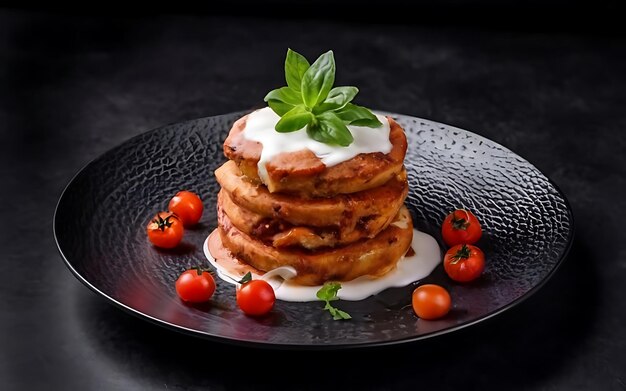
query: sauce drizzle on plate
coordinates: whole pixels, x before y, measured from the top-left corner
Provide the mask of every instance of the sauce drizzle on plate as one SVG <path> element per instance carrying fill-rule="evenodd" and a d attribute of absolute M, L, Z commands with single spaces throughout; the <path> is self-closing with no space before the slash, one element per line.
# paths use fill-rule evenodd
<path fill-rule="evenodd" d="M 342 288 L 337 295 L 341 300 L 355 301 L 362 300 L 370 296 L 392 287 L 403 287 L 428 276 L 441 261 L 441 252 L 439 246 L 433 237 L 423 232 L 414 229 L 412 243 L 407 253 L 390 272 L 380 277 L 363 276 L 347 282 L 342 282 Z M 277 299 L 294 302 L 317 301 L 316 293 L 322 286 L 306 286 L 293 283 L 288 280 L 289 276 L 295 275 L 295 270 L 290 267 L 282 267 L 265 273 L 256 269 L 233 258 L 229 251 L 223 247 L 218 233 L 215 229 L 206 240 L 203 247 L 205 255 L 211 264 L 216 268 L 218 277 L 227 282 L 233 284 L 249 271 L 254 278 L 265 279 L 273 286 Z"/>

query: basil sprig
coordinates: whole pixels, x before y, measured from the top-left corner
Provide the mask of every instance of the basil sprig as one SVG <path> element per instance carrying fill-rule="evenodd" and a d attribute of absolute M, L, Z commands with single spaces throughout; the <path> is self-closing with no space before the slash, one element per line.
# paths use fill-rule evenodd
<path fill-rule="evenodd" d="M 341 288 L 341 284 L 337 282 L 326 282 L 316 293 L 317 298 L 325 302 L 324 310 L 328 310 L 334 320 L 346 320 L 352 318 L 350 314 L 335 307 L 330 304 L 331 301 L 338 300 L 338 292 Z"/>
<path fill-rule="evenodd" d="M 348 146 L 353 142 L 353 137 L 347 125 L 361 126 L 373 128 L 383 126 L 376 116 L 367 108 L 350 103 L 358 93 L 358 88 L 351 86 L 333 87 L 336 69 L 333 52 L 329 51 L 323 54 L 311 65 L 304 56 L 288 48 L 285 64 L 285 78 L 288 85 L 271 91 L 263 98 L 272 110 L 281 117 L 274 129 L 282 133 L 295 131 L 306 127 L 306 131 L 309 137 L 320 142 L 333 145 Z"/>

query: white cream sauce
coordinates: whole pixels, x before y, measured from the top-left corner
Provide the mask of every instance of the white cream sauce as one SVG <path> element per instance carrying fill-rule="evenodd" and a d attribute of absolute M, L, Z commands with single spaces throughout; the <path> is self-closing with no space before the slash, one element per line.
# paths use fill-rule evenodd
<path fill-rule="evenodd" d="M 359 301 L 392 287 L 403 287 L 428 276 L 442 260 L 440 249 L 436 241 L 432 236 L 414 229 L 413 238 L 411 247 L 415 254 L 411 256 L 405 256 L 399 261 L 396 268 L 383 276 L 376 278 L 365 276 L 360 277 L 351 281 L 341 283 L 342 287 L 337 294 L 340 299 L 351 301 Z M 226 256 L 217 232 L 216 230 L 206 240 L 203 247 L 205 255 L 211 264 L 216 268 L 218 276 L 223 280 L 232 284 L 248 271 L 252 273 L 254 279 L 265 279 L 274 287 L 276 298 L 285 301 L 298 302 L 317 301 L 316 293 L 322 286 L 308 286 L 298 285 L 288 280 L 298 273 L 291 267 L 281 267 L 266 273 L 259 272 L 247 265 L 242 264 L 231 256 Z M 213 257 L 212 252 L 217 253 Z"/>
<path fill-rule="evenodd" d="M 245 139 L 261 143 L 263 147 L 258 165 L 259 176 L 263 182 L 267 183 L 267 174 L 266 165 L 276 155 L 286 152 L 294 152 L 307 149 L 314 153 L 327 167 L 331 167 L 354 157 L 362 153 L 371 153 L 380 152 L 386 154 L 391 151 L 392 145 L 389 139 L 390 129 L 389 121 L 383 116 L 376 115 L 383 125 L 377 128 L 362 127 L 349 125 L 348 127 L 354 139 L 353 143 L 346 147 L 325 144 L 311 139 L 307 134 L 305 128 L 289 133 L 280 133 L 275 130 L 275 126 L 280 118 L 271 108 L 267 107 L 253 112 L 248 116 L 243 133 Z"/>

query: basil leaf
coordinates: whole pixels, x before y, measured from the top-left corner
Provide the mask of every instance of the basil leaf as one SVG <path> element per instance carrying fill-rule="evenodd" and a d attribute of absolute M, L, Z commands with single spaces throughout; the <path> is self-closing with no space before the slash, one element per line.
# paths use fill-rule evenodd
<path fill-rule="evenodd" d="M 269 107 L 279 116 L 282 116 L 294 108 L 294 105 L 289 104 L 278 100 L 268 100 L 267 102 Z"/>
<path fill-rule="evenodd" d="M 282 117 L 275 126 L 275 130 L 282 133 L 291 132 L 296 131 L 303 128 L 313 120 L 313 114 L 306 109 L 303 105 L 298 105 L 282 116 Z"/>
<path fill-rule="evenodd" d="M 312 108 L 319 102 L 322 102 L 327 96 L 333 85 L 335 77 L 335 63 L 332 51 L 328 51 L 320 56 L 309 68 L 302 77 L 301 88 L 303 100 L 307 107 Z"/>
<path fill-rule="evenodd" d="M 283 87 L 271 91 L 263 98 L 277 115 L 282 116 L 294 108 L 293 107 L 302 103 L 301 93 L 294 91 L 288 87 Z"/>
<path fill-rule="evenodd" d="M 334 314 L 330 313 L 333 315 L 333 319 L 336 320 L 343 320 L 352 319 L 352 318 L 348 313 L 341 310 L 337 308 L 335 308 L 335 312 Z"/>
<path fill-rule="evenodd" d="M 383 125 L 374 114 L 368 109 L 364 107 L 348 103 L 342 108 L 334 112 L 342 121 L 346 122 L 351 125 L 359 126 L 374 127 L 378 127 Z"/>
<path fill-rule="evenodd" d="M 324 310 L 328 310 L 330 314 L 333 318 L 333 320 L 346 320 L 352 318 L 348 313 L 337 308 L 332 306 L 330 303 L 330 301 L 338 299 L 337 294 L 341 288 L 341 284 L 337 282 L 326 282 L 316 293 L 317 298 L 325 302 Z"/>
<path fill-rule="evenodd" d="M 265 96 L 264 101 L 276 100 L 293 105 L 297 105 L 302 103 L 302 97 L 300 93 L 288 87 L 283 87 L 271 91 Z"/>
<path fill-rule="evenodd" d="M 342 120 L 331 111 L 328 111 L 316 116 L 317 121 L 317 125 L 307 127 L 307 135 L 317 141 L 328 144 L 334 144 L 346 147 L 353 141 L 353 137 L 349 130 Z"/>
<path fill-rule="evenodd" d="M 337 282 L 326 282 L 318 291 L 316 294 L 317 298 L 324 301 L 328 301 L 332 300 L 336 297 L 338 292 L 341 288 L 341 284 Z M 326 305 L 330 306 L 329 304 Z"/>
<path fill-rule="evenodd" d="M 314 109 L 314 113 L 318 114 L 329 110 L 334 110 L 342 108 L 351 101 L 352 101 L 359 91 L 358 88 L 350 86 L 345 86 L 343 87 L 336 87 L 331 90 L 330 91 L 327 98 L 323 102 Z"/>
<path fill-rule="evenodd" d="M 353 121 L 350 125 L 357 126 L 375 128 L 382 126 L 382 123 L 377 119 L 379 118 L 375 118 L 371 119 L 362 119 Z"/>
<path fill-rule="evenodd" d="M 310 65 L 306 58 L 298 53 L 290 49 L 288 49 L 285 62 L 285 78 L 288 86 L 295 91 L 300 92 L 301 88 L 302 78 L 306 71 L 309 69 Z"/>
<path fill-rule="evenodd" d="M 374 127 L 382 126 L 381 121 L 368 109 L 351 103 L 359 91 L 356 87 L 346 86 L 333 88 L 336 69 L 333 51 L 329 51 L 323 54 L 311 65 L 305 57 L 288 48 L 285 60 L 285 78 L 287 86 L 270 91 L 264 98 L 270 108 L 281 118 L 275 126 L 277 132 L 292 132 L 306 127 L 307 133 L 314 140 L 328 144 L 344 146 L 350 145 L 354 140 L 347 125 Z"/>

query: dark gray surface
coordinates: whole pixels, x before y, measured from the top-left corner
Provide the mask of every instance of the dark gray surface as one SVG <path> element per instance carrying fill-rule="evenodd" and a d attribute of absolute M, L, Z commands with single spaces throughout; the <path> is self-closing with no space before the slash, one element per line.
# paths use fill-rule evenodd
<path fill-rule="evenodd" d="M 174 282 L 182 271 L 198 265 L 208 266 L 203 249 L 206 238 L 217 225 L 216 207 L 219 185 L 212 174 L 225 160 L 221 146 L 233 123 L 243 115 L 239 112 L 193 120 L 163 127 L 134 138 L 111 150 L 85 167 L 65 190 L 55 212 L 54 231 L 59 248 L 73 273 L 90 288 L 122 309 L 163 326 L 209 339 L 252 346 L 315 349 L 385 345 L 427 338 L 474 324 L 498 313 L 529 297 L 554 273 L 570 247 L 574 231 L 572 217 L 566 200 L 545 176 L 526 161 L 500 145 L 464 130 L 410 116 L 390 114 L 404 129 L 409 143 L 405 163 L 409 184 L 409 193 L 405 203 L 418 229 L 435 237 L 444 249 L 440 233 L 441 223 L 450 211 L 462 206 L 474 210 L 483 230 L 483 238 L 477 244 L 485 253 L 489 261 L 481 278 L 471 284 L 455 284 L 447 277 L 441 265 L 419 284 L 436 284 L 445 287 L 455 302 L 446 318 L 435 321 L 417 320 L 411 306 L 411 293 L 418 283 L 382 292 L 359 302 L 342 302 L 340 307 L 352 316 L 351 322 L 334 322 L 319 302 L 297 303 L 279 302 L 269 316 L 259 319 L 247 317 L 237 308 L 233 285 L 219 282 L 211 303 L 192 307 L 180 301 L 174 289 Z M 180 188 L 195 191 L 207 206 L 198 227 L 185 230 L 184 243 L 172 251 L 157 251 L 146 239 L 145 224 Z"/>
<path fill-rule="evenodd" d="M 306 20 L 290 22 L 238 17 L 161 17 L 116 20 L 79 17 L 59 17 L 3 12 L 0 16 L 0 170 L 5 191 L 0 208 L 3 217 L 0 298 L 0 376 L 4 389 L 269 389 L 281 382 L 271 372 L 282 367 L 296 368 L 302 379 L 294 388 L 317 389 L 325 386 L 395 389 L 414 387 L 448 389 L 480 387 L 484 389 L 595 389 L 622 390 L 626 381 L 626 303 L 622 289 L 626 273 L 624 218 L 626 122 L 625 104 L 626 58 L 622 37 L 440 29 L 431 24 L 427 29 L 408 25 L 352 24 Z M 80 284 L 65 268 L 53 242 L 51 222 L 55 204 L 66 182 L 87 162 L 130 137 L 160 125 L 258 106 L 265 92 L 282 84 L 281 65 L 286 45 L 312 57 L 330 48 L 335 49 L 339 72 L 338 82 L 360 86 L 359 102 L 368 106 L 427 118 L 465 128 L 503 144 L 530 161 L 561 187 L 573 206 L 578 233 L 570 256 L 551 281 L 528 301 L 490 321 L 455 334 L 407 346 L 343 353 L 288 353 L 269 361 L 266 352 L 204 342 L 164 330 L 118 311 Z"/>

